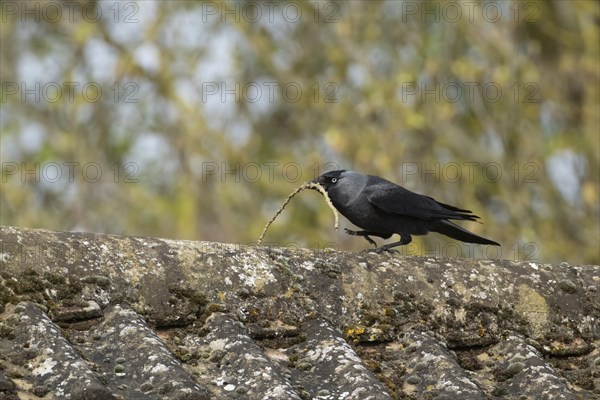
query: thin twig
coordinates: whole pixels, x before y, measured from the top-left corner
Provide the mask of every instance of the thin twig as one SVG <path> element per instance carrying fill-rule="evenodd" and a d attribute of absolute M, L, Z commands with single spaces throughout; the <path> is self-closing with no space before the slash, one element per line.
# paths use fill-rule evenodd
<path fill-rule="evenodd" d="M 306 189 L 313 189 L 318 191 L 324 196 L 326 201 L 328 205 L 331 209 L 334 215 L 335 220 L 334 227 L 338 231 L 339 219 L 338 213 L 331 201 L 327 193 L 324 188 L 319 183 L 308 182 L 294 190 L 287 198 L 275 214 L 268 222 L 265 226 L 257 242 L 260 245 L 267 231 L 270 226 L 287 205 L 294 196 L 300 192 Z"/>

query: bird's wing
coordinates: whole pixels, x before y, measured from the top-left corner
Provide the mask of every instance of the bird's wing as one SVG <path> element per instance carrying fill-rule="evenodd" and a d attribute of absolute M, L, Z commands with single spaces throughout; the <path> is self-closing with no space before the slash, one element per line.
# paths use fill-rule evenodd
<path fill-rule="evenodd" d="M 369 202 L 381 210 L 389 214 L 393 214 L 407 216 L 424 220 L 441 219 L 474 220 L 479 218 L 468 210 L 462 209 L 439 202 L 430 197 L 418 194 L 390 182 L 383 182 L 372 185 L 365 188 L 365 193 Z"/>

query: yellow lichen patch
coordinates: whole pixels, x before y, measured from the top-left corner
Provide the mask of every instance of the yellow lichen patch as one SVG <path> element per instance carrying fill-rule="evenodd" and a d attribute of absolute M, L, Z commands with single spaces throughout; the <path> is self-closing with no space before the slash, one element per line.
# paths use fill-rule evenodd
<path fill-rule="evenodd" d="M 347 339 L 356 340 L 362 335 L 365 333 L 365 327 L 361 326 L 357 326 L 353 327 L 350 327 L 346 329 L 344 333 Z"/>
<path fill-rule="evenodd" d="M 533 339 L 534 338 L 538 338 L 543 336 L 548 322 L 549 310 L 548 305 L 544 297 L 526 284 L 522 284 L 517 287 L 518 299 L 515 310 L 518 313 L 529 322 Z"/>
<path fill-rule="evenodd" d="M 389 325 L 384 324 L 376 326 L 365 326 L 359 324 L 345 329 L 343 335 L 345 339 L 354 343 L 374 343 L 387 342 L 393 339 L 393 328 Z"/>
<path fill-rule="evenodd" d="M 284 298 L 288 299 L 292 297 L 297 290 L 295 288 L 291 287 L 286 290 L 286 291 L 283 295 Z"/>

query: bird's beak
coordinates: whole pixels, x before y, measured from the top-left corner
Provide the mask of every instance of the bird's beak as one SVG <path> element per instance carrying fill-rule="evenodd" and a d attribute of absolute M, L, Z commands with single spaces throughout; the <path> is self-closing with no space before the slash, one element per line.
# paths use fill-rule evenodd
<path fill-rule="evenodd" d="M 316 184 L 320 186 L 326 190 L 325 186 L 322 183 L 320 178 L 321 178 L 320 176 L 316 178 L 313 180 L 309 182 L 312 184 Z M 312 190 L 316 190 L 319 191 L 317 189 L 313 187 Z"/>
<path fill-rule="evenodd" d="M 326 179 L 321 176 L 318 176 L 318 177 L 314 179 L 309 183 L 318 184 L 325 188 L 324 182 L 325 183 L 326 183 Z"/>

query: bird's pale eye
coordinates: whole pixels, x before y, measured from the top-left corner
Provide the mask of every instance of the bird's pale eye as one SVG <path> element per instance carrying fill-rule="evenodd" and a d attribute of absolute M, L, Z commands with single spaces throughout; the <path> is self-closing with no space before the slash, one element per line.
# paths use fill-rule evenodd
<path fill-rule="evenodd" d="M 331 178 L 331 183 L 336 183 L 337 182 L 337 178 Z"/>

